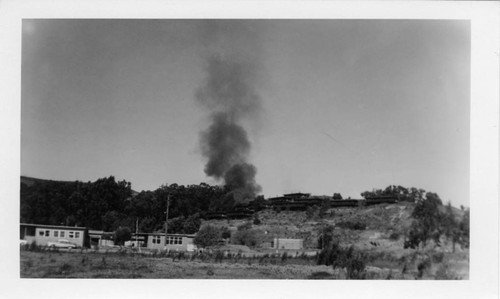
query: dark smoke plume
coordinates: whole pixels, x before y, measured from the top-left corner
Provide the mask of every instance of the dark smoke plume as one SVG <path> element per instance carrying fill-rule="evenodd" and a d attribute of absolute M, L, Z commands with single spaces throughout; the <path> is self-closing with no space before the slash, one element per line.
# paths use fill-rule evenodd
<path fill-rule="evenodd" d="M 256 168 L 248 162 L 251 146 L 247 133 L 242 123 L 243 119 L 256 117 L 261 108 L 261 101 L 255 86 L 255 66 L 250 60 L 238 59 L 238 55 L 226 55 L 219 53 L 215 53 L 207 58 L 206 65 L 206 76 L 203 84 L 196 93 L 196 98 L 210 113 L 210 119 L 211 123 L 207 130 L 201 132 L 200 139 L 202 154 L 208 159 L 204 170 L 207 175 L 223 181 L 227 187 L 229 187 L 237 201 L 251 199 L 262 190 L 255 180 Z"/>

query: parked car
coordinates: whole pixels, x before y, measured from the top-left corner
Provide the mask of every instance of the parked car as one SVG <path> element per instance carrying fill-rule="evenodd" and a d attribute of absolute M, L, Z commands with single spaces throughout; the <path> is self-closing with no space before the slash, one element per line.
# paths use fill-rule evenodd
<path fill-rule="evenodd" d="M 28 243 L 28 241 L 26 240 L 20 240 L 20 246 L 27 245 Z"/>
<path fill-rule="evenodd" d="M 60 239 L 56 242 L 48 242 L 47 245 L 48 247 L 57 248 L 66 248 L 68 249 L 77 248 L 77 245 L 68 241 L 69 240 L 64 239 Z"/>

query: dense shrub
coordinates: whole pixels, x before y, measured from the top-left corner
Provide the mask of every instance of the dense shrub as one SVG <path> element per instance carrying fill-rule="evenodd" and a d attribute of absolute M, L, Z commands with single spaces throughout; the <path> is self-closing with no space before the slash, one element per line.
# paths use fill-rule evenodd
<path fill-rule="evenodd" d="M 252 229 L 249 229 L 245 230 L 238 230 L 233 236 L 233 243 L 236 244 L 241 245 L 245 245 L 250 247 L 254 247 L 261 243 L 262 235 L 261 237 L 262 233 L 260 230 Z"/>
<path fill-rule="evenodd" d="M 224 256 L 224 252 L 220 250 L 217 250 L 215 253 L 215 262 L 217 262 L 221 263 L 223 260 Z"/>
<path fill-rule="evenodd" d="M 417 268 L 418 272 L 417 276 L 418 278 L 422 278 L 425 271 L 431 267 L 431 261 L 429 258 L 425 258 L 424 260 L 419 263 L 418 262 Z"/>
<path fill-rule="evenodd" d="M 431 258 L 433 263 L 439 263 L 443 262 L 445 254 L 442 252 L 437 252 L 439 253 L 432 254 Z"/>
<path fill-rule="evenodd" d="M 399 240 L 400 236 L 400 234 L 396 232 L 393 232 L 389 237 L 389 239 L 395 241 Z"/>
<path fill-rule="evenodd" d="M 123 245 L 125 241 L 129 241 L 131 238 L 131 232 L 130 228 L 126 227 L 120 227 L 115 231 L 114 236 L 114 240 L 115 244 L 119 245 Z"/>
<path fill-rule="evenodd" d="M 287 253 L 286 251 L 282 254 L 281 259 L 282 262 L 287 262 L 285 261 L 289 258 Z"/>
<path fill-rule="evenodd" d="M 206 247 L 216 245 L 219 240 L 220 240 L 221 236 L 221 232 L 219 228 L 215 226 L 210 225 L 206 225 L 201 228 L 196 235 L 194 239 L 194 244 L 200 247 Z"/>
<path fill-rule="evenodd" d="M 346 269 L 348 279 L 360 279 L 364 278 L 365 273 L 366 261 L 366 256 L 363 254 L 354 250 L 353 246 L 346 248 L 341 247 L 338 243 L 333 243 L 328 248 L 324 249 L 319 253 L 317 263 L 320 265 L 331 265 L 334 269 L 338 268 L 342 268 Z"/>
<path fill-rule="evenodd" d="M 227 239 L 231 238 L 231 232 L 228 227 L 225 227 L 221 228 L 221 236 L 223 239 Z"/>
<path fill-rule="evenodd" d="M 333 236 L 334 226 L 329 225 L 327 226 L 323 226 L 321 229 L 321 231 L 318 238 L 318 247 L 319 249 L 323 249 L 329 247 L 333 240 Z"/>

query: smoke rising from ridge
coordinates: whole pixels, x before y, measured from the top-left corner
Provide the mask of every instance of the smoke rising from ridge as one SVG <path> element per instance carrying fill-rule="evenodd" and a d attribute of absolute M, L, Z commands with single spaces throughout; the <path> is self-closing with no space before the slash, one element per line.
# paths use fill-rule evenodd
<path fill-rule="evenodd" d="M 196 93 L 196 98 L 210 114 L 210 126 L 200 133 L 200 143 L 202 154 L 207 160 L 204 171 L 207 175 L 223 181 L 228 188 L 232 191 L 237 201 L 254 198 L 262 189 L 255 181 L 256 168 L 248 162 L 251 148 L 251 143 L 242 121 L 257 117 L 261 109 L 261 100 L 256 90 L 256 63 L 253 57 L 249 57 L 243 53 L 249 50 L 253 45 L 242 43 L 231 44 L 232 38 L 226 38 L 225 29 L 218 24 L 211 23 L 209 27 L 211 31 L 207 38 L 214 36 L 213 46 L 209 47 L 209 53 L 206 57 L 205 74 L 205 80 Z M 239 29 L 230 30 L 231 35 L 239 33 L 244 36 L 246 30 Z M 246 51 L 238 51 L 239 46 Z"/>

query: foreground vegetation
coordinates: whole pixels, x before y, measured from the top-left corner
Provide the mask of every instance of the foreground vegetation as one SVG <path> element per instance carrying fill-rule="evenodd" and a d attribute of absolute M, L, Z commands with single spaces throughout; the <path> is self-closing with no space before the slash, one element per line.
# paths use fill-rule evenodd
<path fill-rule="evenodd" d="M 229 254 L 219 251 L 190 254 L 182 252 L 155 252 L 139 253 L 131 251 L 124 251 L 99 253 L 95 251 L 87 250 L 68 252 L 49 250 L 38 247 L 21 249 L 21 278 L 164 278 L 187 279 L 412 279 L 468 279 L 468 252 L 447 253 L 431 251 L 410 251 L 405 255 L 400 257 L 390 254 L 366 251 L 362 252 L 349 248 L 336 248 L 335 252 L 325 250 L 315 255 L 295 252 L 285 252 L 278 254 Z"/>

